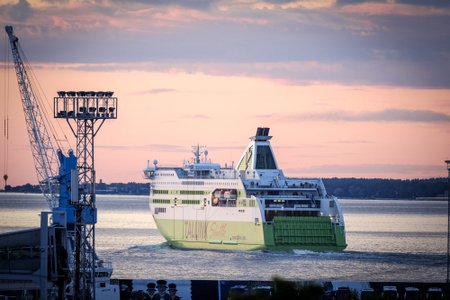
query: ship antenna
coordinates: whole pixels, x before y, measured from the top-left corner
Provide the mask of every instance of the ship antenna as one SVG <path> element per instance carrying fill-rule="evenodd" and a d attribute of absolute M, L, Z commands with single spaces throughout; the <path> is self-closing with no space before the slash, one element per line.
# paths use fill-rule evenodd
<path fill-rule="evenodd" d="M 200 151 L 200 147 L 206 147 L 204 146 L 200 146 L 198 143 L 197 146 L 192 146 L 193 150 L 192 153 L 193 151 L 194 157 L 194 163 L 198 163 L 197 164 L 201 162 L 200 155 L 201 157 L 202 152 Z"/>
<path fill-rule="evenodd" d="M 198 147 L 196 147 L 194 155 L 195 155 L 195 163 L 200 163 L 200 147 L 198 143 L 197 146 Z"/>

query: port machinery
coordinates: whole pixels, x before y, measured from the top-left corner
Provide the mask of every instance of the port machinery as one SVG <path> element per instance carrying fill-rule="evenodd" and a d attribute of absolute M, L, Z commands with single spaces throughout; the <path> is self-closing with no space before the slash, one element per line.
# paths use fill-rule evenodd
<path fill-rule="evenodd" d="M 119 288 L 112 293 L 107 288 L 106 293 L 101 293 L 107 282 L 103 279 L 98 279 L 100 284 L 96 285 L 97 273 L 111 274 L 113 268 L 105 266 L 95 253 L 95 226 L 97 219 L 94 159 L 94 141 L 96 135 L 106 120 L 117 118 L 118 99 L 109 91 L 58 91 L 54 101 L 54 117 L 66 120 L 76 139 L 76 154 L 70 149 L 65 155 L 61 149 L 55 148 L 46 123 L 47 117 L 40 106 L 28 74 L 28 67 L 22 59 L 22 51 L 17 37 L 14 33 L 12 26 L 6 26 L 5 30 L 9 38 L 30 143 L 38 181 L 42 191 L 52 212 L 42 212 L 41 223 L 41 248 L 45 244 L 44 254 L 40 255 L 41 272 L 46 273 L 50 270 L 45 279 L 39 278 L 41 299 L 50 298 L 47 278 L 51 279 L 52 287 L 57 289 L 57 298 L 88 299 L 105 298 L 111 299 L 118 298 Z M 47 229 L 48 215 L 52 215 L 49 231 L 43 229 Z M 6 244 L 11 243 L 11 238 L 5 238 Z M 106 271 L 96 273 L 96 269 Z M 15 238 L 19 237 L 21 233 L 16 233 Z"/>

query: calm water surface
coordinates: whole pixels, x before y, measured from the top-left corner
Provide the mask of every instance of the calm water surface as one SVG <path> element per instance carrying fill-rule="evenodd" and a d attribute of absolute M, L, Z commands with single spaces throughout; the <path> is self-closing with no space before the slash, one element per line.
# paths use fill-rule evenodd
<path fill-rule="evenodd" d="M 96 245 L 99 256 L 104 260 L 113 262 L 114 270 L 113 277 L 131 279 L 164 278 L 176 280 L 210 279 L 269 280 L 276 274 L 287 279 L 304 280 L 391 281 L 444 282 L 446 273 L 447 209 L 447 201 L 368 200 L 341 200 L 345 218 L 348 248 L 342 253 L 320 253 L 300 250 L 288 251 L 226 251 L 182 250 L 170 248 L 158 231 L 149 210 L 147 196 L 107 196 L 99 195 L 97 200 L 98 214 L 98 222 L 96 226 Z M 39 226 L 40 219 L 38 215 L 43 210 L 48 210 L 45 201 L 41 195 L 29 194 L 0 194 L 0 233 Z"/>

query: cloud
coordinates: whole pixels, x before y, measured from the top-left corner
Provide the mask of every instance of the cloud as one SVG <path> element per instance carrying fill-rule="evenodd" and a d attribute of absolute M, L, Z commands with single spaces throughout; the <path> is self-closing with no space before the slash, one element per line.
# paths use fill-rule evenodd
<path fill-rule="evenodd" d="M 340 140 L 336 141 L 332 141 L 331 143 L 342 144 L 367 144 L 372 143 L 371 141 L 363 140 Z"/>
<path fill-rule="evenodd" d="M 108 71 L 128 68 L 152 71 L 163 71 L 196 72 L 210 75 L 243 76 L 266 78 L 283 83 L 299 85 L 317 82 L 330 82 L 348 85 L 377 85 L 446 88 L 450 87 L 448 72 L 450 65 L 450 33 L 441 28 L 450 28 L 450 19 L 446 13 L 450 6 L 438 5 L 431 1 L 432 5 L 419 5 L 419 1 L 396 2 L 392 4 L 383 2 L 340 2 L 336 4 L 332 1 L 240 1 L 208 1 L 204 0 L 178 1 L 172 0 L 136 1 L 82 1 L 72 0 L 62 4 L 56 1 L 34 2 L 32 7 L 24 0 L 17 3 L 0 6 L 0 16 L 7 22 L 12 22 L 20 39 L 26 42 L 26 52 L 33 62 L 70 63 L 85 71 Z M 328 8 L 292 8 L 312 3 L 318 3 Z M 16 11 L 16 19 L 26 19 L 27 22 L 14 21 L 9 10 Z M 256 9 L 257 4 L 273 5 L 271 9 Z M 404 8 L 406 12 L 402 16 L 388 14 L 392 12 L 401 14 Z"/>
<path fill-rule="evenodd" d="M 149 94 L 155 94 L 168 93 L 177 92 L 177 90 L 170 88 L 153 88 L 155 89 L 151 89 L 142 91 L 135 92 L 134 94 L 142 95 Z"/>
<path fill-rule="evenodd" d="M 33 14 L 34 13 L 33 9 L 27 0 L 19 0 L 18 3 L 14 4 L 10 4 L 0 5 L 0 11 L 3 11 L 3 16 L 7 16 L 11 19 L 15 21 L 25 21 L 30 18 Z"/>
<path fill-rule="evenodd" d="M 213 146 L 207 147 L 208 150 L 219 151 L 229 151 L 231 150 L 244 151 L 244 147 L 242 145 L 236 146 L 231 146 L 227 145 L 229 146 Z"/>
<path fill-rule="evenodd" d="M 187 148 L 183 146 L 179 145 L 171 144 L 147 144 L 143 146 L 143 149 L 148 150 L 158 151 L 169 152 L 186 152 L 187 150 Z"/>
<path fill-rule="evenodd" d="M 390 109 L 385 109 L 385 110 L 373 112 L 367 112 L 353 113 L 345 111 L 332 111 L 321 113 L 309 113 L 293 115 L 288 117 L 283 117 L 283 119 L 319 121 L 334 121 L 357 122 L 410 122 L 433 123 L 445 123 L 450 122 L 450 115 L 448 114 L 425 110 Z"/>
<path fill-rule="evenodd" d="M 34 68 L 47 68 L 95 72 L 136 71 L 172 73 L 204 74 L 215 76 L 236 76 L 266 79 L 280 84 L 297 85 L 307 85 L 321 83 L 336 83 L 342 85 L 366 85 L 397 86 L 435 88 L 450 88 L 450 77 L 445 75 L 450 67 L 448 60 L 442 59 L 439 64 L 430 62 L 421 66 L 418 62 L 417 65 L 384 58 L 377 60 L 362 62 L 355 62 L 347 61 L 343 63 L 333 62 L 306 61 L 264 62 L 226 62 L 202 61 L 201 57 L 198 60 L 170 60 L 135 62 L 123 62 L 105 63 L 101 62 L 89 63 L 68 63 L 34 64 Z M 135 92 L 139 94 L 152 93 L 178 92 L 169 88 L 156 88 Z M 55 53 L 55 58 L 61 53 Z M 77 50 L 80 55 L 82 50 Z M 69 51 L 63 54 L 68 55 Z"/>
<path fill-rule="evenodd" d="M 255 9 L 274 10 L 288 10 L 305 9 L 310 10 L 328 8 L 335 6 L 335 0 L 267 0 L 265 1 L 256 1 L 252 2 L 244 3 L 244 5 L 249 5 Z"/>
<path fill-rule="evenodd" d="M 341 72 L 344 66 L 334 63 L 314 61 L 300 61 L 256 62 L 212 62 L 208 61 L 202 62 L 196 62 L 180 60 L 170 62 L 166 61 L 160 61 L 136 63 L 132 62 L 126 63 L 85 63 L 63 64 L 53 64 L 54 67 L 84 71 L 117 71 L 126 70 L 155 71 L 183 72 L 192 73 L 202 73 L 214 75 L 223 75 L 232 73 L 243 75 L 272 74 L 276 73 L 277 76 L 282 73 L 294 76 L 299 76 L 303 77 L 308 74 L 315 78 L 314 74 L 325 74 L 323 73 L 336 74 Z"/>
<path fill-rule="evenodd" d="M 126 2 L 130 2 L 139 3 L 149 6 L 177 6 L 196 9 L 202 10 L 206 10 L 210 8 L 216 1 L 212 0 L 130 0 Z M 115 0 L 111 1 L 119 4 L 124 1 L 122 0 Z"/>
<path fill-rule="evenodd" d="M 424 1 L 421 3 L 424 5 L 415 5 L 399 3 L 390 3 L 368 2 L 349 4 L 341 7 L 341 11 L 347 13 L 359 14 L 366 15 L 383 15 L 406 16 L 450 16 L 450 9 L 447 7 L 437 7 L 429 5 Z"/>
<path fill-rule="evenodd" d="M 183 146 L 172 144 L 147 144 L 143 145 L 133 145 L 129 146 L 119 145 L 96 145 L 97 148 L 110 150 L 115 151 L 120 151 L 139 150 L 144 151 L 167 152 L 187 152 L 189 149 Z"/>
<path fill-rule="evenodd" d="M 195 119 L 201 119 L 205 120 L 206 119 L 210 119 L 211 117 L 207 115 L 203 114 L 193 114 L 191 115 L 183 115 L 184 118 Z"/>

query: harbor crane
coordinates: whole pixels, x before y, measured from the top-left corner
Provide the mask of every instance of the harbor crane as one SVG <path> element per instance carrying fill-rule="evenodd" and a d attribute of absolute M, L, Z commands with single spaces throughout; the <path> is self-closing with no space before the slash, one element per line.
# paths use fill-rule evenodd
<path fill-rule="evenodd" d="M 28 71 L 22 59 L 20 45 L 17 38 L 13 33 L 13 28 L 10 26 L 6 26 L 5 29 L 8 34 L 15 66 L 16 74 L 21 97 L 22 105 L 25 117 L 27 130 L 33 157 L 36 172 L 39 185 L 51 209 L 57 207 L 57 180 L 56 182 L 58 160 L 56 151 L 46 125 L 37 97 L 33 90 Z"/>
<path fill-rule="evenodd" d="M 95 198 L 94 139 L 106 119 L 117 119 L 117 98 L 113 96 L 113 92 L 58 91 L 58 96 L 54 98 L 54 117 L 65 119 L 76 138 L 76 155 L 70 149 L 66 155 L 61 149 L 56 149 L 47 128 L 48 122 L 38 99 L 34 93 L 27 66 L 22 59 L 23 54 L 18 39 L 14 34 L 12 26 L 6 26 L 5 30 L 9 37 L 25 119 L 39 185 L 53 213 L 53 225 L 66 228 L 67 234 L 66 248 L 68 253 L 67 258 L 68 274 L 67 278 L 58 281 L 58 298 L 87 299 L 96 299 L 95 270 L 101 263 L 97 258 L 95 251 L 95 226 L 97 219 L 97 213 Z"/>

